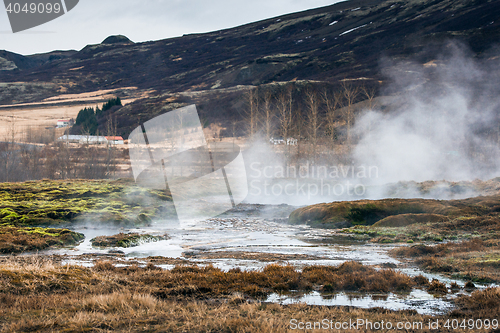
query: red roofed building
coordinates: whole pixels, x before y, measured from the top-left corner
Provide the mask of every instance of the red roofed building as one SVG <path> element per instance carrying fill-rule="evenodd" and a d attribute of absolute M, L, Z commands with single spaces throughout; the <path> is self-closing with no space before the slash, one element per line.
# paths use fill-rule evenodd
<path fill-rule="evenodd" d="M 58 120 L 57 123 L 57 128 L 67 127 L 69 126 L 73 126 L 74 124 L 74 120 L 72 119 L 66 119 L 62 120 Z"/>
<path fill-rule="evenodd" d="M 108 141 L 108 143 L 118 145 L 123 145 L 124 143 L 124 139 L 120 136 L 106 136 L 106 138 Z"/>

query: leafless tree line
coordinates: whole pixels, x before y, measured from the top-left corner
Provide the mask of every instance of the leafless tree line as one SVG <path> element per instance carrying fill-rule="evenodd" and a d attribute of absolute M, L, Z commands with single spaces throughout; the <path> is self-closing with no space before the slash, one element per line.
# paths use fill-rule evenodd
<path fill-rule="evenodd" d="M 69 146 L 64 142 L 59 142 L 54 144 L 42 146 L 38 146 L 25 144 L 16 144 L 4 143 L 0 144 L 0 182 L 13 182 L 44 179 L 103 179 L 112 178 L 116 171 L 118 159 L 124 159 L 126 154 L 122 151 L 118 152 L 107 146 L 84 145 L 78 146 Z"/>
<path fill-rule="evenodd" d="M 105 179 L 115 177 L 118 161 L 126 159 L 127 152 L 119 149 L 113 145 L 71 144 L 66 141 L 55 141 L 54 132 L 40 127 L 27 127 L 22 133 L 23 140 L 30 143 L 16 142 L 14 135 L 10 133 L 14 133 L 15 123 L 13 123 L 5 141 L 0 143 L 0 182 L 13 182 L 44 179 Z M 117 132 L 116 120 L 109 118 L 107 124 L 107 131 L 109 136 L 114 136 Z"/>
<path fill-rule="evenodd" d="M 293 83 L 255 87 L 247 92 L 248 110 L 246 120 L 249 138 L 264 137 L 268 142 L 271 138 L 281 137 L 285 142 L 288 138 L 292 137 L 298 140 L 297 155 L 304 151 L 303 144 L 308 146 L 307 152 L 313 159 L 317 156 L 321 146 L 327 147 L 332 153 L 340 147 L 349 150 L 353 142 L 353 136 L 352 129 L 354 122 L 355 104 L 361 101 L 365 101 L 364 109 L 376 109 L 375 96 L 376 92 L 375 87 L 355 83 L 344 79 L 339 85 L 321 85 L 305 84 L 299 85 Z"/>

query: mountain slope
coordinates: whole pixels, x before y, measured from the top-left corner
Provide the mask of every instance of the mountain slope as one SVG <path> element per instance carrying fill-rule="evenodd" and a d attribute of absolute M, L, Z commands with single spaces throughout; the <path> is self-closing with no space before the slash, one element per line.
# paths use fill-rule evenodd
<path fill-rule="evenodd" d="M 347 77 L 365 77 L 373 79 L 382 79 L 377 68 L 381 55 L 401 59 L 412 57 L 425 63 L 435 57 L 434 47 L 451 38 L 460 40 L 471 47 L 472 51 L 480 55 L 500 40 L 500 1 L 454 0 L 415 0 L 397 1 L 353 0 L 325 7 L 265 20 L 230 29 L 203 34 L 195 34 L 164 40 L 135 44 L 119 38 L 116 42 L 88 46 L 78 52 L 61 53 L 54 56 L 40 55 L 26 57 L 0 51 L 0 80 L 4 82 L 51 82 L 53 88 L 32 96 L 0 98 L 0 103 L 26 102 L 57 94 L 59 90 L 71 93 L 131 86 L 136 86 L 143 89 L 153 88 L 160 92 L 170 92 L 233 87 L 238 85 L 257 84 L 298 79 L 335 81 Z"/>

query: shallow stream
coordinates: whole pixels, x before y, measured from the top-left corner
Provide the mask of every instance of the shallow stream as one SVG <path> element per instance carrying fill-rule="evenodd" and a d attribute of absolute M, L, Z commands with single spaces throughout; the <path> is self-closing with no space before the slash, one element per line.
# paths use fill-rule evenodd
<path fill-rule="evenodd" d="M 173 221 L 157 221 L 148 228 L 119 230 L 87 227 L 75 230 L 86 235 L 85 240 L 76 247 L 47 251 L 46 254 L 62 255 L 65 263 L 92 266 L 94 257 L 85 255 L 105 255 L 111 252 L 118 253 L 117 259 L 123 261 L 122 266 L 131 263 L 146 264 L 145 258 L 158 256 L 168 258 L 179 259 L 202 266 L 210 264 L 223 270 L 227 270 L 238 267 L 243 270 L 257 270 L 273 263 L 294 265 L 298 270 L 308 265 L 336 265 L 352 260 L 382 268 L 390 267 L 412 276 L 421 274 L 430 279 L 437 279 L 449 285 L 454 281 L 463 287 L 463 281 L 450 279 L 436 274 L 428 274 L 413 266 L 388 256 L 388 251 L 395 246 L 353 242 L 331 242 L 335 234 L 335 230 L 313 228 L 307 225 L 288 225 L 286 219 L 291 207 L 280 206 L 246 205 L 243 209 L 227 213 L 221 217 L 211 219 L 182 228 Z M 342 306 L 352 306 L 365 308 L 380 307 L 396 310 L 413 309 L 420 313 L 429 314 L 447 313 L 453 306 L 452 299 L 457 295 L 433 296 L 422 290 L 415 289 L 411 293 L 401 294 L 379 294 L 341 293 L 326 295 L 314 291 L 306 294 L 297 292 L 270 295 L 266 301 L 287 304 L 298 302 L 317 305 Z M 120 232 L 133 232 L 153 234 L 168 234 L 170 239 L 128 248 L 101 249 L 92 247 L 90 240 L 94 237 L 104 235 L 112 235 Z M 174 264 L 159 264 L 166 269 L 174 268 Z"/>

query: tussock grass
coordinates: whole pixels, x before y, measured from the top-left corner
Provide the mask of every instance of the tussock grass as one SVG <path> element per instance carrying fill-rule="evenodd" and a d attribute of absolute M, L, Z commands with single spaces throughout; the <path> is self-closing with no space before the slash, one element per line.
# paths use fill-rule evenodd
<path fill-rule="evenodd" d="M 443 201 L 419 199 L 386 199 L 382 200 L 368 200 L 350 201 L 327 203 L 314 205 L 298 209 L 291 213 L 289 219 L 291 223 L 319 222 L 323 224 L 327 227 L 329 223 L 348 221 L 354 224 L 371 225 L 390 216 L 402 214 L 437 214 L 442 215 L 457 214 L 459 209 Z"/>
<path fill-rule="evenodd" d="M 412 321 L 444 320 L 445 316 L 434 318 L 418 314 L 414 311 L 393 311 L 381 309 L 366 310 L 347 307 L 328 307 L 297 304 L 288 306 L 261 303 L 250 297 L 245 288 L 253 287 L 261 291 L 260 284 L 266 285 L 269 290 L 275 285 L 306 287 L 305 280 L 316 287 L 318 282 L 335 281 L 336 276 L 346 286 L 354 286 L 357 281 L 365 281 L 363 286 L 375 286 L 386 281 L 388 288 L 395 288 L 402 283 L 416 284 L 429 283 L 424 277 L 417 277 L 412 279 L 390 270 L 382 270 L 378 276 L 374 269 L 354 262 L 348 262 L 337 267 L 310 266 L 300 273 L 289 266 L 271 265 L 259 272 L 243 272 L 239 269 L 223 272 L 211 266 L 201 268 L 186 266 L 177 266 L 171 271 L 165 271 L 151 265 L 144 267 L 116 267 L 110 262 L 100 262 L 93 268 L 62 266 L 40 257 L 14 257 L 0 264 L 0 332 L 167 332 L 293 332 L 290 325 L 290 319 L 306 322 L 318 322 L 326 318 L 336 321 L 354 321 L 360 318 L 372 321 Z M 497 318 L 500 307 L 500 289 L 490 289 L 474 292 L 471 297 L 463 296 L 456 301 L 459 307 L 453 314 L 456 318 Z M 344 332 L 367 332 L 363 329 Z M 453 332 L 466 332 L 459 329 Z M 64 287 L 50 288 L 55 285 Z"/>
<path fill-rule="evenodd" d="M 55 266 L 48 261 L 22 262 L 11 260 L 0 265 L 0 278 L 3 290 L 25 295 L 36 292 L 55 292 L 62 293 L 74 290 L 93 293 L 112 292 L 122 290 L 124 286 L 135 292 L 151 294 L 161 299 L 175 299 L 181 296 L 196 299 L 227 297 L 236 293 L 246 298 L 262 298 L 274 292 L 319 290 L 323 292 L 355 291 L 366 292 L 407 292 L 418 286 L 430 286 L 428 280 L 423 277 L 412 278 L 402 273 L 389 269 L 378 270 L 355 262 L 346 262 L 337 267 L 323 266 L 309 266 L 300 271 L 291 266 L 269 265 L 260 271 L 243 271 L 236 269 L 225 272 L 211 266 L 202 267 L 178 265 L 171 270 L 163 270 L 150 263 L 145 268 L 134 265 L 125 267 L 117 267 L 109 261 L 98 261 L 93 268 L 87 268 L 75 266 Z"/>
<path fill-rule="evenodd" d="M 289 221 L 294 224 L 303 223 L 320 224 L 325 227 L 334 223 L 347 221 L 357 225 L 374 225 L 382 227 L 402 227 L 417 223 L 441 223 L 455 220 L 454 227 L 474 224 L 491 224 L 491 221 L 483 221 L 485 216 L 498 219 L 498 210 L 500 206 L 500 195 L 459 200 L 402 199 L 364 200 L 336 202 L 318 204 L 297 209 L 290 214 Z M 477 221 L 468 220 L 483 217 Z M 467 223 L 459 223 L 464 220 Z"/>
<path fill-rule="evenodd" d="M 460 296 L 456 301 L 457 305 L 461 308 L 458 312 L 463 314 L 472 313 L 479 317 L 486 318 L 500 318 L 500 288 L 487 288 L 487 289 L 475 291 L 469 296 Z"/>
<path fill-rule="evenodd" d="M 396 256 L 414 258 L 416 263 L 424 269 L 434 272 L 445 273 L 452 276 L 476 282 L 500 282 L 500 248 L 497 240 L 490 239 L 484 240 L 477 238 L 469 241 L 455 242 L 450 242 L 433 246 L 420 244 L 407 247 L 402 247 L 392 250 L 391 253 Z"/>

